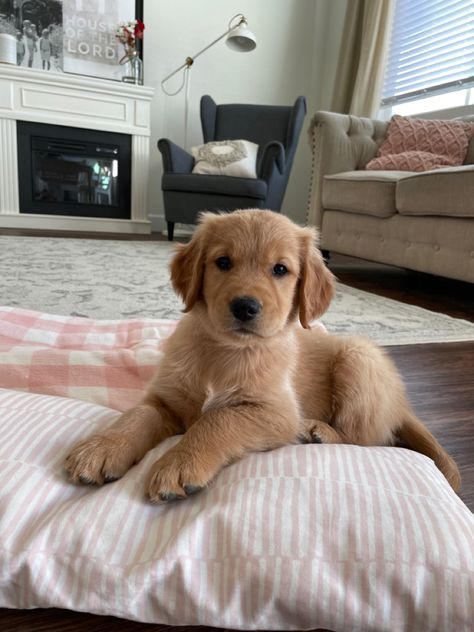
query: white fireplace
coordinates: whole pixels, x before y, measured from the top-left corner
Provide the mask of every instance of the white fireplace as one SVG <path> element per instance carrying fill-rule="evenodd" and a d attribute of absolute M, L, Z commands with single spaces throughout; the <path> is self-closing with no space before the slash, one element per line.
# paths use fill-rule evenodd
<path fill-rule="evenodd" d="M 150 118 L 150 106 L 154 93 L 152 88 L 68 74 L 60 74 L 0 64 L 0 227 L 110 232 L 149 233 L 151 229 L 146 208 L 149 165 Z M 131 139 L 131 174 L 130 219 L 118 219 L 65 215 L 36 214 L 24 212 L 20 206 L 17 142 L 17 121 L 24 121 L 112 132 L 129 135 Z"/>

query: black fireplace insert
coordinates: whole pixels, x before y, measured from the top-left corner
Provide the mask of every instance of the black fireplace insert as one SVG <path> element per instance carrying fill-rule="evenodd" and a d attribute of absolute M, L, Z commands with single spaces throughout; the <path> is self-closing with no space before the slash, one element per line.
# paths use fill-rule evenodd
<path fill-rule="evenodd" d="M 130 219 L 131 167 L 131 139 L 129 135 L 78 128 L 17 121 L 20 212 L 72 216 Z"/>

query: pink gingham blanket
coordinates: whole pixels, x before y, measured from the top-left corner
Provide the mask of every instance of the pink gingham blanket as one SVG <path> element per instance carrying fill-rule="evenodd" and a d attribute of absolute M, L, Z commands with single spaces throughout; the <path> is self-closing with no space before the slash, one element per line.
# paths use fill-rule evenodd
<path fill-rule="evenodd" d="M 162 353 L 163 342 L 175 330 L 178 321 L 163 319 L 101 320 L 55 315 L 17 308 L 0 306 L 0 388 L 19 390 L 41 394 L 59 396 L 88 401 L 121 411 L 126 410 L 138 403 L 148 382 L 151 378 Z M 326 331 L 321 323 L 313 325 Z"/>
<path fill-rule="evenodd" d="M 120 320 L 95 320 L 84 318 L 53 315 L 11 307 L 0 307 L 0 388 L 4 388 L 65 397 L 88 401 L 121 411 L 125 410 L 137 403 L 159 360 L 164 341 L 176 328 L 176 321 L 160 319 Z"/>

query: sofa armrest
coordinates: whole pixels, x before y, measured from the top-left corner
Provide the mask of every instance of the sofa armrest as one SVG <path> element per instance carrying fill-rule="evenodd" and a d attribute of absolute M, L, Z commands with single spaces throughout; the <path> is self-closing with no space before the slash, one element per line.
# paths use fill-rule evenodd
<path fill-rule="evenodd" d="M 312 149 L 312 172 L 307 213 L 307 221 L 310 225 L 321 226 L 322 214 L 321 197 L 323 176 L 348 171 L 363 169 L 369 160 L 375 156 L 378 149 L 384 138 L 388 122 L 329 112 L 317 112 L 312 119 L 308 132 L 310 144 Z"/>
<path fill-rule="evenodd" d="M 168 139 L 163 138 L 158 141 L 157 146 L 163 157 L 163 168 L 164 172 L 179 173 L 190 173 L 194 165 L 194 159 L 192 155 Z"/>

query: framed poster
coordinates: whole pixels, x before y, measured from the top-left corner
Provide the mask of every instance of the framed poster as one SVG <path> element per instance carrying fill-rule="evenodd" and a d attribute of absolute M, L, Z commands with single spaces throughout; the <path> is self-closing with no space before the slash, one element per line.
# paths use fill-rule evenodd
<path fill-rule="evenodd" d="M 65 72 L 121 81 L 124 69 L 118 63 L 124 54 L 124 49 L 115 36 L 116 30 L 120 22 L 136 19 L 143 20 L 143 0 L 0 0 L 0 33 L 5 32 L 16 36 L 17 64 L 21 66 L 59 72 Z M 139 39 L 138 50 L 142 56 L 141 42 Z"/>
<path fill-rule="evenodd" d="M 119 60 L 125 55 L 123 47 L 116 38 L 115 33 L 120 22 L 136 19 L 143 20 L 143 0 L 63 0 L 63 27 L 64 31 L 63 44 L 63 68 L 65 72 L 97 77 L 121 81 L 123 74 L 123 69 L 119 64 Z"/>

